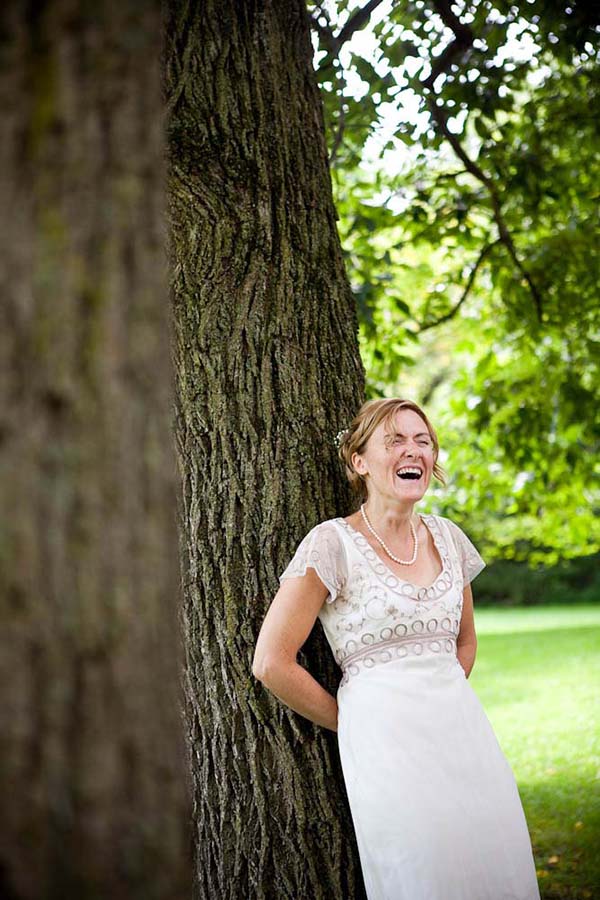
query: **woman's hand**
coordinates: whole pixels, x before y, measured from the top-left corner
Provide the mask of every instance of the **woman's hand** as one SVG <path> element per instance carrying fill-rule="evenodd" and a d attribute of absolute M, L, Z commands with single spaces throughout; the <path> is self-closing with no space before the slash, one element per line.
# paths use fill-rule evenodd
<path fill-rule="evenodd" d="M 477 646 L 477 640 L 475 628 L 472 590 L 469 583 L 464 587 L 463 594 L 463 602 L 461 622 L 459 633 L 457 640 L 457 656 L 458 660 L 465 672 L 466 677 L 468 678 L 474 664 Z"/>

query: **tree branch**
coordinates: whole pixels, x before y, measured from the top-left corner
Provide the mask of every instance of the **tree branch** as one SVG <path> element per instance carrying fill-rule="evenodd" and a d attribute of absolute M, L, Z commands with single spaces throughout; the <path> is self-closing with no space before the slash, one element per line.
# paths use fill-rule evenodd
<path fill-rule="evenodd" d="M 533 298 L 538 321 L 542 322 L 542 297 L 530 274 L 519 258 L 512 238 L 502 213 L 501 203 L 494 182 L 466 152 L 457 137 L 448 129 L 448 114 L 443 104 L 439 103 L 432 89 L 434 82 L 441 73 L 447 70 L 456 56 L 464 54 L 472 46 L 474 39 L 471 29 L 460 21 L 450 7 L 449 0 L 432 0 L 432 5 L 443 21 L 454 33 L 455 38 L 442 54 L 438 61 L 432 68 L 432 72 L 422 83 L 425 89 L 432 92 L 432 96 L 426 96 L 426 102 L 435 123 L 467 170 L 486 187 L 490 196 L 494 219 L 497 225 L 500 239 L 505 245 L 514 264 L 526 282 Z"/>
<path fill-rule="evenodd" d="M 333 61 L 339 54 L 339 52 L 344 43 L 350 39 L 354 33 L 365 25 L 369 19 L 372 13 L 384 0 L 371 0 L 362 8 L 357 10 L 346 23 L 336 36 L 331 29 L 319 23 L 315 17 L 309 14 L 309 21 L 311 25 L 323 38 L 333 58 L 325 68 L 331 67 Z"/>
<path fill-rule="evenodd" d="M 467 283 L 459 300 L 449 312 L 437 319 L 420 326 L 417 333 L 425 331 L 438 326 L 454 317 L 458 310 L 465 301 L 474 283 L 478 271 L 487 256 L 496 245 L 502 242 L 499 239 L 486 245 L 481 251 L 476 261 L 471 270 Z"/>
<path fill-rule="evenodd" d="M 519 258 L 512 238 L 502 213 L 501 204 L 494 182 L 467 154 L 456 135 L 449 130 L 447 122 L 448 117 L 444 108 L 434 98 L 427 98 L 427 103 L 435 122 L 452 147 L 454 151 L 464 164 L 466 169 L 487 188 L 492 204 L 493 216 L 497 226 L 501 241 L 505 244 L 513 262 L 527 283 L 534 300 L 538 321 L 542 322 L 542 298 L 531 276 Z"/>
<path fill-rule="evenodd" d="M 321 24 L 316 17 L 309 14 L 309 21 L 311 25 L 318 33 L 327 47 L 329 54 L 328 64 L 324 69 L 332 67 L 335 59 L 339 57 L 340 50 L 344 43 L 349 40 L 354 33 L 365 25 L 374 11 L 384 0 L 371 0 L 364 7 L 356 11 L 336 36 L 330 28 Z M 329 166 L 333 165 L 342 142 L 345 125 L 345 112 L 343 91 L 346 83 L 342 68 L 340 63 L 340 74 L 336 77 L 340 79 L 341 86 L 340 99 L 340 112 L 338 124 L 329 158 Z"/>
<path fill-rule="evenodd" d="M 337 38 L 339 49 L 345 41 L 349 40 L 352 35 L 366 24 L 372 13 L 384 0 L 371 0 L 365 6 L 354 13 L 342 29 Z"/>
<path fill-rule="evenodd" d="M 340 97 L 340 110 L 338 123 L 329 159 L 329 165 L 333 167 L 337 154 L 338 150 L 342 142 L 345 126 L 345 119 L 344 90 L 346 83 L 345 76 L 341 65 L 338 76 L 341 84 Z"/>
<path fill-rule="evenodd" d="M 452 30 L 455 36 L 454 40 L 450 42 L 437 60 L 432 66 L 431 74 L 422 82 L 425 87 L 432 89 L 437 77 L 442 73 L 448 71 L 456 57 L 465 53 L 472 47 L 474 40 L 473 32 L 469 26 L 461 22 L 452 9 L 448 0 L 434 0 L 434 8 L 446 26 Z"/>
<path fill-rule="evenodd" d="M 336 45 L 336 38 L 331 28 L 320 23 L 315 15 L 308 13 L 308 17 L 310 25 L 320 36 L 327 47 L 330 53 L 337 54 Z"/>

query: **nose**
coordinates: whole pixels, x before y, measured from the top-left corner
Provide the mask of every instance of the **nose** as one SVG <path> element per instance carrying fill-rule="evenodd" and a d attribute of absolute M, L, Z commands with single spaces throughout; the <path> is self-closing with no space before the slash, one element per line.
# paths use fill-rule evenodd
<path fill-rule="evenodd" d="M 411 462 L 419 457 L 419 453 L 417 449 L 410 447 L 406 447 L 403 456 L 403 458 Z"/>

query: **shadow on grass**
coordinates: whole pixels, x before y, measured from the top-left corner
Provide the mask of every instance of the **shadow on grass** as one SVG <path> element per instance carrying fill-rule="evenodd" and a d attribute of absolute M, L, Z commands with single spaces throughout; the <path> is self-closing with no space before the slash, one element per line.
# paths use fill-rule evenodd
<path fill-rule="evenodd" d="M 598 785 L 575 777 L 564 776 L 544 783 L 520 784 L 519 788 L 531 836 L 542 900 L 598 900 L 600 896 L 600 807 Z"/>

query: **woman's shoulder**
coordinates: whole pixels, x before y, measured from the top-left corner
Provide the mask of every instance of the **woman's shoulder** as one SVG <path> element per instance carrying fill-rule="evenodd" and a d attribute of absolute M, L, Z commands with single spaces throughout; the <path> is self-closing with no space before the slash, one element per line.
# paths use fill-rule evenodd
<path fill-rule="evenodd" d="M 340 518 L 335 517 L 315 523 L 308 533 L 333 534 L 338 534 L 339 530 L 338 523 Z"/>
<path fill-rule="evenodd" d="M 319 545 L 327 548 L 331 554 L 341 558 L 346 558 L 348 551 L 348 538 L 352 538 L 352 530 L 348 523 L 341 517 L 334 517 L 320 521 L 314 525 L 309 533 Z"/>
<path fill-rule="evenodd" d="M 438 514 L 430 514 L 433 519 L 446 528 L 455 536 L 464 535 L 464 531 L 462 527 L 451 518 Z"/>
<path fill-rule="evenodd" d="M 435 513 L 424 514 L 439 525 L 448 529 L 453 532 L 461 531 L 460 526 L 452 519 L 447 516 Z"/>
<path fill-rule="evenodd" d="M 446 529 L 452 540 L 456 549 L 461 557 L 470 559 L 477 565 L 485 565 L 476 547 L 462 525 L 459 525 L 450 518 L 442 516 L 437 516 L 437 518 Z"/>
<path fill-rule="evenodd" d="M 313 527 L 329 526 L 339 521 L 339 517 L 333 517 L 331 518 L 320 521 Z"/>
<path fill-rule="evenodd" d="M 423 514 L 427 524 L 431 526 L 445 537 L 446 543 L 449 543 L 458 549 L 468 541 L 467 536 L 461 527 L 450 517 L 435 513 Z"/>
<path fill-rule="evenodd" d="M 306 534 L 303 541 L 315 546 L 325 547 L 332 551 L 343 546 L 343 528 L 340 528 L 338 517 L 328 519 L 315 523 Z"/>
<path fill-rule="evenodd" d="M 343 538 L 352 538 L 356 533 L 356 528 L 345 518 L 341 516 L 337 516 L 329 519 L 324 520 L 316 526 L 320 533 L 331 537 L 341 545 L 348 543 Z"/>

